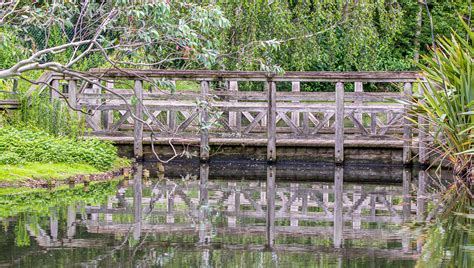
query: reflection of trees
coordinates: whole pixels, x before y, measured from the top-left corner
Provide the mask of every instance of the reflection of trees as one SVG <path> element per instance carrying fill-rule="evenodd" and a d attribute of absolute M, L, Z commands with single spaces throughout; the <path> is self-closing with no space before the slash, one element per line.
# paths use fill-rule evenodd
<path fill-rule="evenodd" d="M 54 214 L 58 216 L 57 231 L 50 229 L 55 226 L 53 216 L 36 224 L 28 224 L 30 234 L 35 236 L 36 242 L 46 247 L 74 247 L 88 249 L 99 246 L 105 249 L 91 254 L 92 259 L 82 264 L 100 263 L 120 255 L 136 263 L 147 264 L 177 259 L 172 257 L 175 251 L 199 251 L 201 255 L 193 255 L 190 259 L 212 262 L 220 250 L 262 252 L 270 247 L 280 263 L 286 252 L 319 252 L 323 254 L 334 254 L 333 246 L 344 248 L 344 254 L 365 256 L 372 255 L 397 259 L 405 252 L 404 258 L 415 258 L 410 243 L 410 233 L 396 226 L 402 223 L 411 221 L 416 214 L 417 202 L 410 194 L 414 192 L 410 170 L 403 173 L 404 185 L 351 185 L 344 182 L 344 170 L 340 167 L 336 171 L 333 183 L 315 183 L 287 182 L 276 180 L 277 173 L 274 167 L 267 168 L 267 181 L 217 181 L 209 178 L 209 166 L 201 165 L 199 181 L 194 179 L 172 180 L 162 177 L 159 181 L 152 180 L 143 185 L 140 174 L 141 168 L 136 166 L 133 181 L 119 184 L 119 195 L 113 191 L 101 198 L 103 204 L 98 206 L 75 204 L 59 207 Z M 393 239 L 403 242 L 403 248 L 385 249 Z M 98 241 L 98 237 L 110 237 L 112 234 L 116 239 Z M 121 195 L 127 187 L 132 190 Z M 86 227 L 87 232 L 77 230 Z M 40 227 L 49 224 L 49 229 Z M 357 250 L 353 245 L 366 250 Z M 352 222 L 352 226 L 342 222 Z"/>

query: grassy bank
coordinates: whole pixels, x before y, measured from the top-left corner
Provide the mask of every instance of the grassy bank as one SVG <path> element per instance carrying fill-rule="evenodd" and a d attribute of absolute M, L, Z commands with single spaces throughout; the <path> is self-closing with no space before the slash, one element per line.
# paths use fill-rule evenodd
<path fill-rule="evenodd" d="M 5 185 L 26 185 L 28 182 L 37 181 L 47 182 L 52 180 L 57 181 L 65 180 L 78 176 L 96 174 L 100 174 L 120 169 L 129 165 L 129 161 L 118 157 L 116 148 L 110 143 L 92 139 L 85 140 L 72 138 L 61 136 L 54 136 L 40 130 L 18 128 L 6 126 L 0 129 L 0 184 Z"/>

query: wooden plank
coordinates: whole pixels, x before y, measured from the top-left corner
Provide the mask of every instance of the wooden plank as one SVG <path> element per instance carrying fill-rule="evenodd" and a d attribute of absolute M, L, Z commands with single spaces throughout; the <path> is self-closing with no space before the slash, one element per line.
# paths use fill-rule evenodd
<path fill-rule="evenodd" d="M 335 95 L 331 92 L 277 92 L 277 101 L 290 101 L 295 102 L 304 101 L 335 102 Z M 345 101 L 378 102 L 391 102 L 402 99 L 403 95 L 399 93 L 387 92 L 347 92 L 345 95 Z M 212 91 L 212 94 L 223 100 L 229 99 L 232 101 L 267 101 L 266 93 L 262 91 L 236 91 L 232 92 L 228 91 Z M 192 101 L 200 97 L 200 93 L 193 91 L 182 91 L 171 93 L 163 91 L 157 91 L 159 92 L 144 93 L 144 100 L 184 100 Z M 91 93 L 89 88 L 85 93 L 79 95 L 79 98 L 84 99 L 94 99 L 98 98 L 113 99 L 121 99 L 117 95 L 110 93 Z M 124 97 L 127 98 L 132 97 L 133 93 L 130 89 L 114 89 L 113 92 L 119 94 Z"/>
<path fill-rule="evenodd" d="M 143 119 L 143 102 L 142 104 L 143 98 L 143 82 L 140 80 L 135 80 L 134 88 L 134 92 L 137 99 L 137 102 L 135 108 L 135 112 L 134 110 L 135 115 L 139 120 L 134 119 L 134 157 L 139 161 L 141 161 L 143 157 L 143 144 L 142 146 L 143 138 L 143 124 L 140 120 L 144 120 Z"/>
<path fill-rule="evenodd" d="M 150 69 L 146 70 L 126 69 L 92 69 L 88 74 L 91 76 L 100 76 L 106 78 L 119 78 L 124 79 L 128 78 L 135 79 L 139 77 L 148 77 L 150 78 L 161 77 L 179 80 L 198 80 L 217 81 L 222 80 L 245 81 L 267 81 L 271 79 L 276 82 L 281 81 L 323 81 L 334 82 L 338 81 L 343 82 L 416 82 L 420 75 L 416 72 L 288 72 L 278 75 L 273 73 L 249 71 L 224 71 L 202 70 L 156 70 Z"/>
<path fill-rule="evenodd" d="M 411 163 L 411 158 L 412 158 L 411 154 L 412 132 L 411 122 L 408 117 L 409 117 L 409 108 L 407 104 L 405 107 L 405 114 L 403 132 L 403 140 L 404 144 L 403 149 L 403 154 L 402 158 L 403 164 L 407 164 Z M 405 83 L 404 86 L 404 94 L 407 101 L 411 101 L 412 95 L 412 84 L 410 83 Z"/>
<path fill-rule="evenodd" d="M 293 112 L 291 115 L 291 120 L 295 126 L 299 126 L 300 125 L 299 122 L 300 113 L 298 112 Z M 292 82 L 292 92 L 300 92 L 300 82 Z M 299 101 L 293 101 L 297 103 Z M 278 101 L 278 97 L 277 95 L 277 99 Z"/>
<path fill-rule="evenodd" d="M 349 117 L 354 123 L 358 130 L 359 129 L 362 133 L 362 135 L 367 136 L 368 134 L 367 130 L 365 128 L 362 124 L 362 123 L 358 121 L 359 120 L 355 117 L 354 113 L 349 113 Z"/>
<path fill-rule="evenodd" d="M 206 125 L 208 124 L 208 113 L 207 106 L 202 110 L 201 111 L 201 124 L 205 125 L 206 127 L 201 126 L 200 133 L 201 140 L 200 141 L 200 160 L 203 161 L 207 161 L 209 158 L 209 133 Z M 201 81 L 201 101 L 206 101 L 207 103 L 209 92 L 209 81 Z"/>
<path fill-rule="evenodd" d="M 377 114 L 375 113 L 370 113 L 370 120 L 371 118 L 370 129 L 371 130 L 370 133 L 372 135 L 376 135 L 377 133 Z"/>
<path fill-rule="evenodd" d="M 294 123 L 284 112 L 279 112 L 277 113 L 280 117 L 291 129 L 295 134 L 303 134 L 303 133 Z"/>
<path fill-rule="evenodd" d="M 111 132 L 118 130 L 123 123 L 127 121 L 127 119 L 131 116 L 131 112 L 130 111 L 126 111 L 126 113 L 122 115 L 120 119 L 107 130 Z"/>
<path fill-rule="evenodd" d="M 268 86 L 268 99 L 267 122 L 267 140 L 268 138 L 267 147 L 267 161 L 272 162 L 276 161 L 276 108 L 277 110 L 276 103 L 276 86 L 275 82 L 271 81 L 267 82 Z"/>
<path fill-rule="evenodd" d="M 291 112 L 297 111 L 302 112 L 326 112 L 329 110 L 334 110 L 335 106 L 334 104 L 319 103 L 292 103 L 280 102 L 278 105 L 278 111 Z M 220 102 L 218 101 L 213 103 L 213 107 L 219 108 L 222 111 L 237 111 L 241 110 L 243 113 L 251 111 L 256 112 L 265 111 L 268 105 L 267 103 L 261 102 L 241 102 L 237 103 L 225 102 Z M 381 113 L 391 111 L 403 111 L 404 106 L 400 104 L 370 104 L 369 103 L 358 106 L 351 104 L 345 105 L 345 110 L 349 112 L 350 111 L 367 113 L 374 112 Z M 144 100 L 144 105 L 153 110 L 175 110 L 179 111 L 184 110 L 191 110 L 195 107 L 195 103 L 191 101 L 166 101 L 162 100 L 158 101 L 148 101 Z M 121 110 L 126 110 L 128 106 L 127 104 L 105 104 L 101 105 L 97 104 L 91 104 L 80 102 L 81 106 L 89 109 L 106 110 L 110 109 Z"/>
<path fill-rule="evenodd" d="M 327 125 L 329 121 L 335 114 L 336 113 L 325 113 L 323 118 L 315 128 L 311 134 L 314 135 L 318 133 L 323 127 Z"/>
<path fill-rule="evenodd" d="M 251 122 L 248 126 L 244 129 L 243 134 L 247 134 L 253 129 L 254 129 L 261 120 L 265 115 L 265 113 L 264 112 L 260 112 Z"/>
<path fill-rule="evenodd" d="M 186 118 L 186 120 L 179 125 L 176 132 L 181 132 L 185 130 L 192 122 L 198 115 L 198 113 L 194 112 Z"/>
<path fill-rule="evenodd" d="M 344 84 L 339 81 L 336 85 L 336 98 L 335 121 L 335 163 L 339 164 L 343 163 L 344 159 Z"/>

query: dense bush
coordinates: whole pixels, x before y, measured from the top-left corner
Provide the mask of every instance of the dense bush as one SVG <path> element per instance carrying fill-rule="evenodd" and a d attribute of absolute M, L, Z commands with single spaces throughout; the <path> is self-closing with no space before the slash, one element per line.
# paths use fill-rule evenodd
<path fill-rule="evenodd" d="M 115 147 L 109 143 L 94 139 L 80 140 L 64 137 L 55 137 L 43 131 L 38 131 L 14 128 L 6 126 L 0 129 L 0 164 L 20 164 L 26 162 L 61 163 L 82 163 L 91 165 L 101 170 L 109 169 L 117 158 L 117 151 Z"/>

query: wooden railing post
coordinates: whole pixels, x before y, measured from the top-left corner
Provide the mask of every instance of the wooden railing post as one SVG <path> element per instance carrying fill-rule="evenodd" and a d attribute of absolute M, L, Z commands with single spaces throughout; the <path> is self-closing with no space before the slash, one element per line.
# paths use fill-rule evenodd
<path fill-rule="evenodd" d="M 60 95 L 59 95 L 58 91 L 60 91 L 59 86 L 59 80 L 55 79 L 53 81 L 52 79 L 51 86 L 52 88 L 50 89 L 51 93 L 50 94 L 51 102 L 55 102 L 54 101 L 59 99 Z"/>
<path fill-rule="evenodd" d="M 139 120 L 135 119 L 134 120 L 134 155 L 137 160 L 143 160 L 143 124 L 140 120 L 144 120 L 143 119 L 143 82 L 140 80 L 135 80 L 134 89 L 134 93 L 137 99 L 137 102 L 135 108 L 135 115 Z"/>
<path fill-rule="evenodd" d="M 75 80 L 72 79 L 68 81 L 68 100 L 69 104 L 73 109 L 77 109 L 77 84 Z"/>
<path fill-rule="evenodd" d="M 206 106 L 201 112 L 201 127 L 200 132 L 201 136 L 200 141 L 200 157 L 201 161 L 207 161 L 209 158 L 209 135 L 207 126 L 208 122 L 208 107 Z M 209 93 L 209 81 L 202 81 L 201 84 L 201 95 L 202 101 L 207 101 Z"/>
<path fill-rule="evenodd" d="M 95 110 L 92 119 L 98 128 L 102 127 L 101 126 L 101 111 L 97 110 Z M 98 84 L 92 84 L 92 93 L 95 94 L 100 94 L 101 90 L 101 87 L 98 85 L 96 85 L 101 83 L 101 81 L 99 80 L 95 80 L 94 82 Z M 91 102 L 93 102 L 95 103 L 93 104 L 100 105 L 100 98 L 95 97 L 97 98 Z"/>
<path fill-rule="evenodd" d="M 418 150 L 419 158 L 419 163 L 424 166 L 428 164 L 429 157 L 426 150 L 426 137 L 428 133 L 429 129 L 426 118 L 422 115 L 418 115 L 418 142 L 419 152 Z M 424 90 L 421 84 L 417 85 L 419 86 L 420 103 L 425 103 L 424 96 Z"/>
<path fill-rule="evenodd" d="M 238 131 L 240 131 L 241 125 L 241 115 L 240 111 L 238 112 L 229 112 L 229 125 L 231 128 L 235 128 Z M 233 93 L 233 92 L 237 93 L 238 91 L 238 82 L 236 81 L 229 81 L 229 92 Z M 230 102 L 237 102 L 237 100 L 232 100 L 233 96 L 230 96 Z"/>
<path fill-rule="evenodd" d="M 299 121 L 300 113 L 298 112 L 292 112 L 291 115 L 291 119 L 295 126 L 299 126 L 300 125 Z M 292 92 L 300 92 L 300 82 L 292 82 Z M 294 103 L 298 103 L 300 101 L 294 101 Z"/>
<path fill-rule="evenodd" d="M 341 81 L 336 84 L 336 97 L 335 120 L 335 164 L 342 164 L 344 160 L 344 85 Z"/>
<path fill-rule="evenodd" d="M 176 128 L 176 121 L 177 115 L 175 110 L 169 110 L 168 113 L 168 124 L 169 130 L 173 133 L 175 132 Z M 175 82 L 174 80 L 170 82 L 174 85 L 173 86 L 170 91 L 171 95 L 174 95 L 176 90 L 176 80 Z"/>
<path fill-rule="evenodd" d="M 267 161 L 272 162 L 276 161 L 276 85 L 274 81 L 269 81 L 267 86 L 268 90 L 268 99 L 267 122 Z"/>
<path fill-rule="evenodd" d="M 102 113 L 102 118 L 104 130 L 109 131 L 113 124 L 113 110 L 104 110 Z M 106 88 L 109 90 L 113 90 L 114 86 L 114 82 L 109 81 L 107 82 L 106 83 Z M 105 94 L 110 93 L 106 90 L 102 90 Z M 113 103 L 110 101 L 108 101 L 108 103 Z M 105 101 L 105 100 L 106 99 L 102 100 Z"/>
<path fill-rule="evenodd" d="M 402 158 L 403 164 L 409 164 L 411 161 L 411 153 L 412 133 L 412 129 L 410 120 L 406 117 L 408 117 L 408 109 L 409 109 L 408 105 L 405 105 L 404 113 L 405 113 L 404 123 L 403 130 L 403 153 Z M 406 101 L 411 101 L 412 95 L 412 84 L 410 83 L 405 83 L 404 86 L 404 96 Z"/>
<path fill-rule="evenodd" d="M 362 93 L 363 91 L 363 83 L 361 82 L 355 82 L 354 85 L 354 92 L 358 92 Z M 364 125 L 363 121 L 363 117 L 362 113 L 357 113 L 356 112 L 355 117 L 362 125 Z M 362 103 L 362 101 L 356 101 L 355 104 L 357 105 L 361 105 Z"/>

